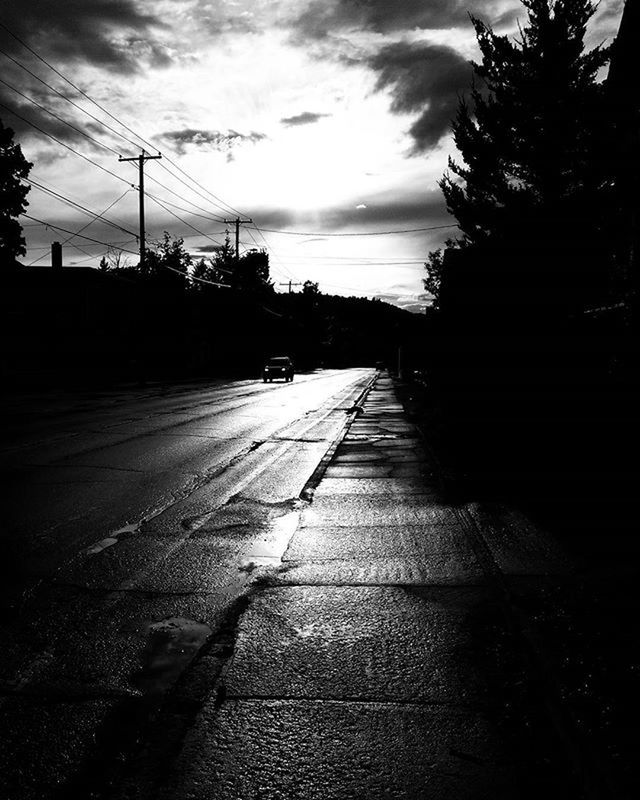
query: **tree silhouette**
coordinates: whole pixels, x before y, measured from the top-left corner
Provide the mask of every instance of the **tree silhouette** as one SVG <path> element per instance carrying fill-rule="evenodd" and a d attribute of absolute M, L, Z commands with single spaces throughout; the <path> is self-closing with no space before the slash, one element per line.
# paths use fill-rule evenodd
<path fill-rule="evenodd" d="M 264 250 L 252 249 L 243 254 L 241 258 L 234 263 L 233 272 L 231 279 L 232 286 L 242 291 L 247 291 L 255 293 L 262 293 L 273 290 L 273 285 L 270 280 L 269 261 L 268 253 Z"/>
<path fill-rule="evenodd" d="M 188 282 L 179 275 L 188 275 L 192 262 L 192 257 L 184 248 L 184 239 L 173 237 L 165 230 L 162 240 L 153 248 L 148 249 L 146 253 L 144 276 L 159 283 L 170 285 L 174 285 L 178 288 L 186 288 Z"/>
<path fill-rule="evenodd" d="M 208 280 L 218 283 L 226 284 L 230 284 L 230 278 L 233 273 L 235 264 L 235 248 L 232 246 L 228 231 L 225 237 L 224 244 L 218 248 L 209 261 L 209 268 L 204 276 Z"/>
<path fill-rule="evenodd" d="M 303 285 L 302 294 L 313 297 L 319 295 L 319 287 L 318 282 L 314 282 L 309 279 L 304 281 Z"/>
<path fill-rule="evenodd" d="M 27 209 L 26 197 L 30 187 L 23 185 L 20 180 L 27 177 L 33 165 L 24 158 L 20 145 L 13 141 L 14 133 L 11 128 L 5 128 L 0 119 L 0 263 L 7 265 L 12 264 L 17 256 L 26 254 L 25 241 L 22 235 L 22 229 L 17 217 Z"/>
<path fill-rule="evenodd" d="M 455 142 L 462 157 L 462 164 L 450 158 L 448 171 L 439 183 L 450 211 L 457 218 L 462 234 L 457 246 L 484 245 L 547 255 L 556 265 L 588 259 L 599 228 L 607 177 L 601 150 L 606 137 L 603 86 L 596 81 L 598 72 L 608 61 L 608 49 L 601 46 L 585 53 L 584 42 L 586 27 L 596 8 L 590 0 L 521 0 L 527 11 L 527 21 L 516 40 L 495 34 L 482 20 L 471 17 L 483 60 L 472 65 L 478 80 L 471 92 L 471 102 L 462 99 L 453 128 Z"/>

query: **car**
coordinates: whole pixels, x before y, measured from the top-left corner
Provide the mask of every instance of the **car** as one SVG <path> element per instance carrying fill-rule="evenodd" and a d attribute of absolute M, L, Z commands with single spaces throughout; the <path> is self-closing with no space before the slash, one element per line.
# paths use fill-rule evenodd
<path fill-rule="evenodd" d="M 263 382 L 272 381 L 275 379 L 283 379 L 287 382 L 293 381 L 294 373 L 294 368 L 290 358 L 286 356 L 271 357 L 263 368 Z"/>

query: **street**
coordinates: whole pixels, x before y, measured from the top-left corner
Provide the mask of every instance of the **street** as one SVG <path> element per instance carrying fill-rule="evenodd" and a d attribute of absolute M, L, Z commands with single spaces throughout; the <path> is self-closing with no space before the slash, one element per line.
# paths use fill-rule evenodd
<path fill-rule="evenodd" d="M 159 696 L 178 675 L 238 597 L 257 566 L 279 560 L 298 521 L 301 491 L 347 419 L 347 412 L 374 375 L 371 370 L 357 369 L 296 376 L 294 382 L 266 384 L 251 379 L 184 391 L 148 390 L 106 394 L 90 403 L 61 404 L 58 397 L 36 415 L 25 405 L 10 409 L 14 423 L 7 427 L 0 458 L 4 492 L 2 546 L 3 652 L 1 671 L 3 732 L 13 731 L 9 769 L 1 766 L 11 797 L 40 797 L 46 785 L 62 784 L 73 776 L 91 746 L 94 730 L 105 723 L 124 697 Z M 160 642 L 158 652 L 145 650 L 149 642 Z"/>
<path fill-rule="evenodd" d="M 106 800 L 374 798 L 536 798 L 552 789 L 568 798 L 620 796 L 601 792 L 602 766 L 577 733 L 559 695 L 573 690 L 567 678 L 559 694 L 530 621 L 554 625 L 550 640 L 563 661 L 557 616 L 565 606 L 544 610 L 546 591 L 559 586 L 578 598 L 568 557 L 551 538 L 508 509 L 452 504 L 442 493 L 438 462 L 400 404 L 391 378 L 367 369 L 318 371 L 279 385 L 250 381 L 105 393 L 92 398 L 40 398 L 46 413 L 35 416 L 27 399 L 10 409 L 17 424 L 8 431 L 1 458 L 6 495 L 3 548 L 9 556 L 3 580 L 0 787 L 8 800 L 79 797 Z"/>

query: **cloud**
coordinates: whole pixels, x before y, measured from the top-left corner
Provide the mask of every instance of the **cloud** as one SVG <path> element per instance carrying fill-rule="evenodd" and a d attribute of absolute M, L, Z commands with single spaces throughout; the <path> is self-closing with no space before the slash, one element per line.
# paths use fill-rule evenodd
<path fill-rule="evenodd" d="M 69 105 L 52 96 L 42 86 L 23 87 L 29 90 L 18 94 L 4 85 L 0 85 L 0 101 L 4 107 L 0 111 L 4 123 L 13 129 L 18 141 L 35 138 L 43 142 L 43 135 L 37 128 L 70 145 L 83 145 L 82 149 L 97 152 L 104 150 L 87 136 L 102 141 L 109 138 L 104 136 L 104 130 L 101 126 L 78 113 Z M 19 80 L 11 79 L 11 85 L 19 84 Z M 29 103 L 28 96 L 34 101 Z"/>
<path fill-rule="evenodd" d="M 224 245 L 218 245 L 212 244 L 210 245 L 204 245 L 198 246 L 194 249 L 199 253 L 217 253 L 223 250 Z"/>
<path fill-rule="evenodd" d="M 185 128 L 181 130 L 163 132 L 158 138 L 164 141 L 180 155 L 184 154 L 189 146 L 229 153 L 234 148 L 245 143 L 255 143 L 267 138 L 266 134 L 255 132 L 243 134 L 231 129 L 225 133 L 220 131 L 189 128 Z"/>
<path fill-rule="evenodd" d="M 322 118 L 332 116 L 329 114 L 310 112 L 303 112 L 299 114 L 289 117 L 282 118 L 279 122 L 288 127 L 298 126 L 316 123 Z"/>
<path fill-rule="evenodd" d="M 503 20 L 507 4 L 502 0 L 403 0 L 397 3 L 386 0 L 312 0 L 303 12 L 299 14 L 294 23 L 298 38 L 325 39 L 337 33 L 346 33 L 356 31 L 367 31 L 385 35 L 417 29 L 443 29 L 469 24 L 469 12 L 492 21 Z"/>
<path fill-rule="evenodd" d="M 377 74 L 376 91 L 391 89 L 391 111 L 396 114 L 420 113 L 408 131 L 414 141 L 412 153 L 416 154 L 435 147 L 441 138 L 448 133 L 456 112 L 460 93 L 471 86 L 472 70 L 470 63 L 453 49 L 444 45 L 422 42 L 413 43 L 401 41 L 384 46 L 375 54 L 367 59 L 367 65 Z"/>
<path fill-rule="evenodd" d="M 26 4 L 7 3 L 3 11 L 3 23 L 8 30 L 44 57 L 55 59 L 58 63 L 87 62 L 119 71 L 139 70 L 140 58 L 154 66 L 162 66 L 168 60 L 168 52 L 157 39 L 157 32 L 168 27 L 159 15 L 143 11 L 140 3 L 133 0 L 66 0 L 62 3 L 57 0 L 30 0 Z M 22 60 L 31 58 L 20 43 L 6 30 L 2 30 L 2 46 Z"/>

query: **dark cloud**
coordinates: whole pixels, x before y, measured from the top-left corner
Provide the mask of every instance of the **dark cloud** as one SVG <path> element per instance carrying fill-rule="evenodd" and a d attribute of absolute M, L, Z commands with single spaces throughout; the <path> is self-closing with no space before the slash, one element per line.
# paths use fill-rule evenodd
<path fill-rule="evenodd" d="M 223 250 L 223 245 L 218 245 L 213 244 L 209 245 L 196 246 L 195 250 L 199 253 L 203 253 L 208 254 L 213 253 L 217 253 Z"/>
<path fill-rule="evenodd" d="M 280 122 L 287 127 L 298 126 L 316 123 L 322 118 L 332 116 L 329 114 L 318 113 L 312 112 L 304 112 L 290 117 L 281 118 Z"/>
<path fill-rule="evenodd" d="M 136 0 L 30 0 L 25 3 L 6 3 L 3 9 L 2 23 L 12 32 L 40 54 L 61 63 L 84 61 L 120 71 L 139 69 L 140 59 L 155 66 L 162 66 L 168 58 L 168 53 L 157 39 L 157 32 L 167 26 L 160 16 L 144 12 Z M 11 52 L 22 60 L 29 58 L 28 54 L 15 38 L 5 29 L 0 29 L 0 47 Z"/>
<path fill-rule="evenodd" d="M 363 30 L 384 34 L 390 34 L 417 29 L 443 29 L 468 24 L 470 12 L 494 22 L 502 13 L 503 4 L 495 0 L 402 0 L 398 3 L 387 0 L 313 0 L 297 18 L 294 24 L 299 38 L 324 39 L 338 32 Z"/>
<path fill-rule="evenodd" d="M 330 232 L 355 230 L 360 231 L 367 230 L 371 231 L 392 229 L 415 228 L 425 226 L 447 224 L 452 221 L 446 209 L 442 194 L 438 188 L 434 188 L 417 195 L 404 196 L 400 199 L 392 193 L 369 198 L 367 209 L 356 209 L 351 205 L 320 209 L 308 215 L 294 209 L 251 208 L 251 215 L 258 223 L 264 229 L 309 231 L 321 237 L 324 231 Z"/>
<path fill-rule="evenodd" d="M 35 138 L 42 142 L 47 141 L 42 137 L 47 134 L 69 145 L 82 145 L 83 152 L 104 151 L 99 145 L 88 137 L 103 142 L 108 139 L 101 126 L 78 113 L 69 105 L 54 97 L 39 85 L 28 87 L 19 94 L 7 86 L 0 83 L 0 116 L 6 124 L 14 130 L 17 140 L 21 142 Z M 14 77 L 9 84 L 18 88 L 19 80 Z M 29 97 L 35 102 L 30 102 Z"/>
<path fill-rule="evenodd" d="M 355 228 L 359 230 L 366 229 L 374 230 L 384 225 L 388 229 L 418 227 L 430 225 L 445 224 L 450 221 L 440 190 L 436 188 L 418 196 L 399 199 L 395 197 L 383 197 L 370 199 L 366 209 L 358 209 L 353 207 L 329 209 L 320 213 L 320 218 L 326 230 Z"/>
<path fill-rule="evenodd" d="M 395 114 L 419 113 L 418 117 L 409 130 L 414 142 L 413 153 L 425 151 L 435 146 L 443 135 L 448 133 L 457 108 L 460 93 L 471 86 L 472 70 L 470 63 L 454 50 L 446 46 L 422 42 L 416 43 L 398 42 L 383 47 L 374 55 L 367 59 L 367 65 L 377 73 L 376 90 L 390 89 L 392 97 L 391 110 Z"/>
<path fill-rule="evenodd" d="M 266 139 L 266 134 L 255 132 L 244 134 L 231 130 L 225 133 L 221 131 L 186 128 L 181 130 L 169 131 L 160 134 L 158 138 L 164 141 L 179 154 L 184 154 L 188 146 L 229 153 L 236 146 L 246 143 L 254 143 Z"/>

